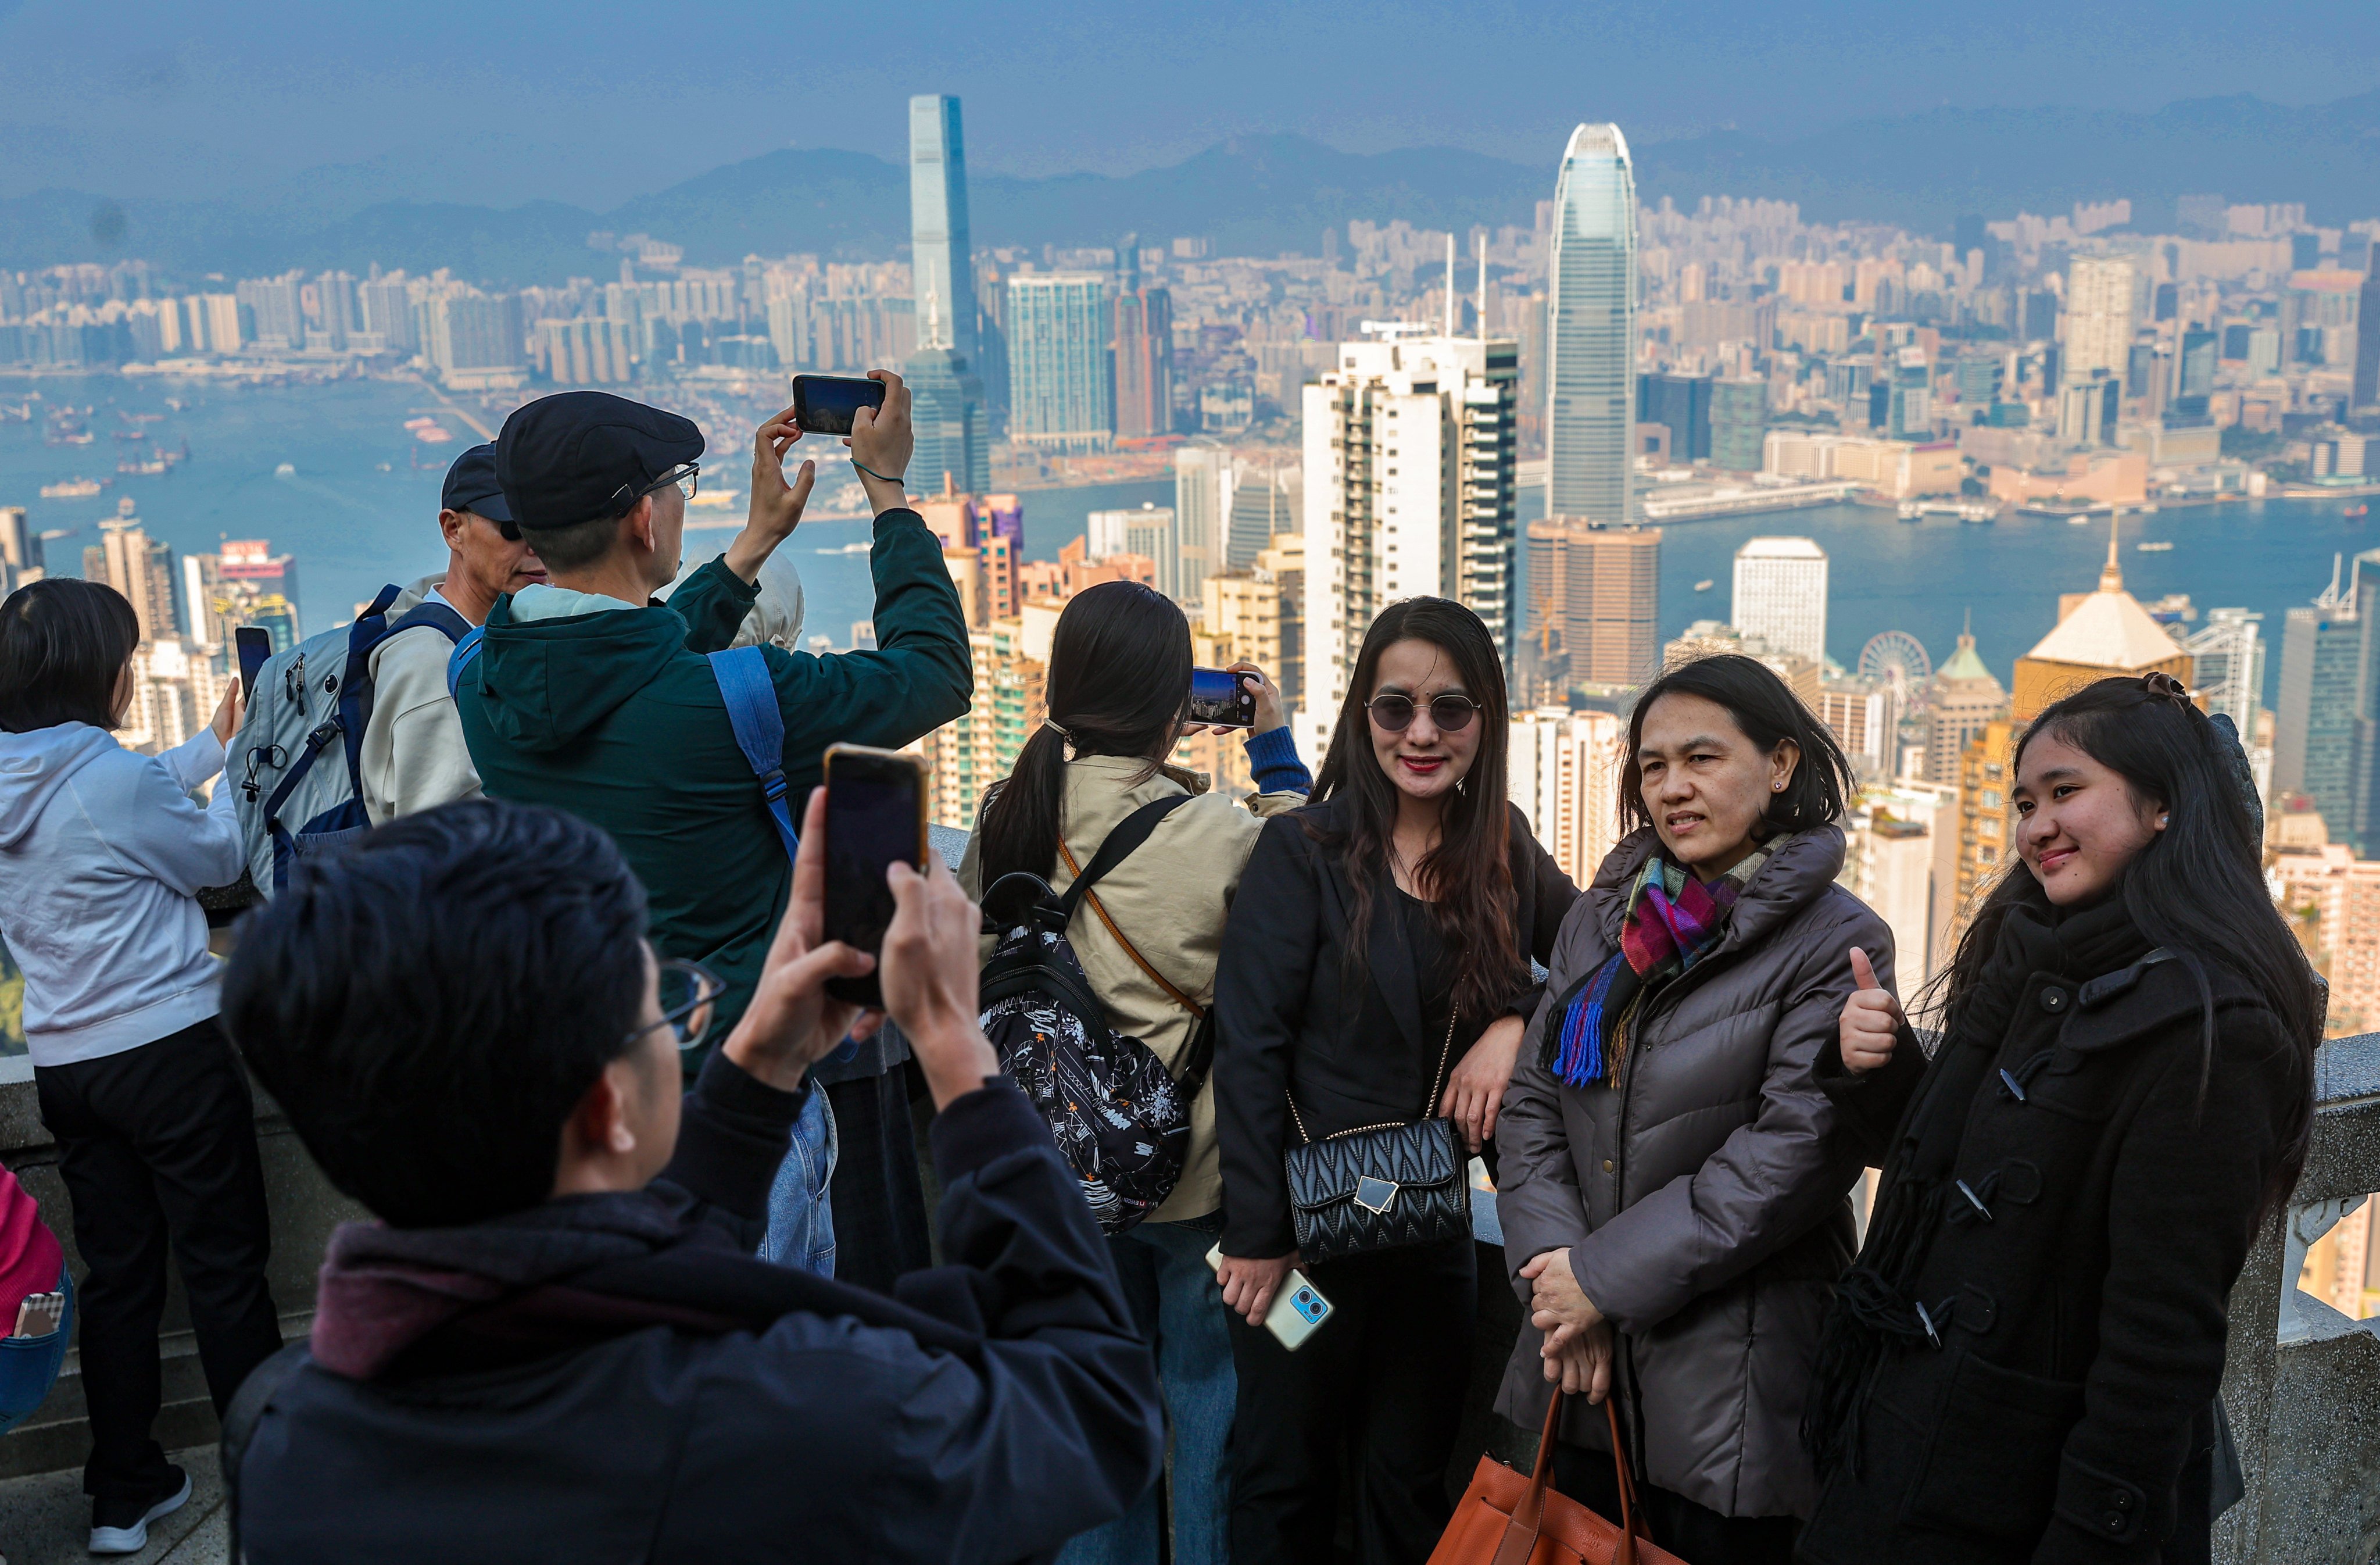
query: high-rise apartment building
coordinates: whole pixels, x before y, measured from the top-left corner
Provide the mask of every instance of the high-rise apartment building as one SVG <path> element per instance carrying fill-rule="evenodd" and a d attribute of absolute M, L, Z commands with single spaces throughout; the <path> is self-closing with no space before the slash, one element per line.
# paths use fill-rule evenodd
<path fill-rule="evenodd" d="M 1924 780 L 1936 785 L 1957 785 L 1962 754 L 1991 723 L 2008 716 L 2008 693 L 1977 654 L 1972 632 L 1961 632 L 1954 654 L 1934 672 L 1925 702 Z"/>
<path fill-rule="evenodd" d="M 1730 622 L 1745 639 L 1759 641 L 1771 651 L 1805 658 L 1823 666 L 1826 656 L 1828 562 L 1826 553 L 1811 539 L 1796 537 L 1763 537 L 1748 540 L 1734 555 Z"/>
<path fill-rule="evenodd" d="M 1549 708 L 1514 713 L 1511 722 L 1507 792 L 1529 821 L 1533 836 L 1576 884 L 1587 886 L 1619 838 L 1619 789 L 1625 755 L 1626 719 L 1605 712 Z"/>
<path fill-rule="evenodd" d="M 2204 626 L 2182 642 L 2194 659 L 2193 677 L 2208 714 L 2229 715 L 2243 744 L 2254 744 L 2265 665 L 2265 644 L 2259 632 L 2262 615 L 2238 606 L 2208 609 Z"/>
<path fill-rule="evenodd" d="M 1096 274 L 1020 274 L 1008 279 L 1005 329 L 1008 344 L 1012 439 L 1055 451 L 1098 451 L 1111 446 L 1114 427 L 1108 361 L 1111 334 L 1106 280 Z"/>
<path fill-rule="evenodd" d="M 235 297 L 250 326 L 244 336 L 265 351 L 290 351 L 304 346 L 304 313 L 301 296 L 302 274 L 295 271 L 275 278 L 241 280 L 236 285 Z"/>
<path fill-rule="evenodd" d="M 1172 324 L 1170 295 L 1165 288 L 1141 286 L 1135 239 L 1128 235 L 1119 246 L 1120 275 L 1118 294 L 1113 302 L 1113 362 L 1116 434 L 1129 438 L 1149 438 L 1172 432 Z"/>
<path fill-rule="evenodd" d="M 2134 263 L 2129 257 L 2076 256 L 2070 263 L 2068 279 L 2062 376 L 2067 382 L 2088 381 L 2096 371 L 2119 380 L 2127 372 L 2134 327 Z"/>
<path fill-rule="evenodd" d="M 2374 852 L 2375 759 L 2372 736 L 2380 726 L 2380 697 L 2371 675 L 2375 652 L 2374 619 L 2380 613 L 2380 570 L 2371 585 L 2362 581 L 2362 565 L 2380 567 L 2380 550 L 2357 556 L 2343 587 L 2336 562 L 2331 583 L 2308 605 L 2289 609 L 2284 628 L 2275 731 L 2272 785 L 2276 797 L 2294 793 L 2307 796 L 2325 822 L 2331 841 L 2348 844 L 2359 857 Z"/>
<path fill-rule="evenodd" d="M 1542 679 L 1564 691 L 1582 684 L 1630 686 L 1645 683 L 1658 670 L 1658 572 L 1660 529 L 1592 528 L 1559 517 L 1528 527 L 1529 633 Z"/>
<path fill-rule="evenodd" d="M 938 312 L 946 330 L 942 345 L 972 364 L 977 358 L 978 313 L 970 245 L 967 193 L 960 100 L 953 95 L 914 95 L 909 103 L 913 294 L 917 320 Z"/>
<path fill-rule="evenodd" d="M 1301 749 L 1320 755 L 1366 630 L 1379 609 L 1402 597 L 1437 595 L 1458 599 L 1481 616 L 1510 667 L 1517 617 L 1513 602 L 1517 348 L 1510 340 L 1391 336 L 1385 340 L 1340 344 L 1336 366 L 1303 388 L 1307 689 Z"/>
<path fill-rule="evenodd" d="M 1230 451 L 1219 446 L 1184 446 L 1173 452 L 1174 513 L 1185 543 L 1194 533 L 1208 539 L 1221 539 L 1225 533 L 1232 460 Z M 1243 561 L 1210 556 L 1209 569 L 1243 569 L 1254 559 Z"/>
<path fill-rule="evenodd" d="M 1300 472 L 1296 466 L 1244 458 L 1233 462 L 1226 477 L 1224 509 L 1227 520 L 1223 557 L 1234 569 L 1252 564 L 1276 536 L 1299 532 Z"/>
<path fill-rule="evenodd" d="M 169 545 L 150 540 L 136 518 L 125 516 L 102 523 L 101 555 L 106 582 L 128 601 L 134 609 L 140 641 L 149 642 L 179 635 L 173 552 Z"/>
<path fill-rule="evenodd" d="M 1548 462 L 1547 512 L 1605 525 L 1629 525 L 1637 520 L 1633 453 L 1637 267 L 1636 202 L 1629 149 L 1616 124 L 1582 124 L 1572 131 L 1564 153 L 1555 192 L 1548 308 L 1548 394 L 1546 434 Z"/>
<path fill-rule="evenodd" d="M 2358 410 L 2380 409 L 2380 249 L 2374 249 L 2372 268 L 2367 274 L 2359 296 L 2356 346 L 2351 385 L 2351 405 Z"/>

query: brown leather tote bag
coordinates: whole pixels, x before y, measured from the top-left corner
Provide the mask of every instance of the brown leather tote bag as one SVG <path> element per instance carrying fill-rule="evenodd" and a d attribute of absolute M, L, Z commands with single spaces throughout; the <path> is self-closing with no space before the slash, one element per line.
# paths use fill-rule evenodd
<path fill-rule="evenodd" d="M 1428 1565 L 1686 1565 L 1680 1559 L 1652 1543 L 1638 1508 L 1613 1400 L 1607 1400 L 1621 1510 L 1618 1525 L 1552 1488 L 1549 1480 L 1564 1394 L 1558 1388 L 1553 1392 L 1533 1473 L 1526 1476 L 1484 1454 Z"/>

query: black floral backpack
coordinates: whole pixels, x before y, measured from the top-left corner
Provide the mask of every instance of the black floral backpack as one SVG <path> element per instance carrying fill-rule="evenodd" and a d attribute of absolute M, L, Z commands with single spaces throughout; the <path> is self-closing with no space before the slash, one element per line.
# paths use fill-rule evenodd
<path fill-rule="evenodd" d="M 1191 796 L 1176 795 L 1143 805 L 1116 825 L 1062 895 L 1029 873 L 1002 875 L 982 897 L 986 909 L 1014 905 L 1019 892 L 1038 892 L 1004 927 L 980 983 L 981 1024 L 1005 1071 L 1023 1088 L 1050 1126 L 1061 1155 L 1076 1174 L 1094 1216 L 1108 1235 L 1127 1231 L 1163 1204 L 1182 1174 L 1188 1148 L 1190 1110 L 1211 1067 L 1214 1042 L 1211 1012 L 1190 1008 L 1200 1019 L 1178 1082 L 1144 1042 L 1111 1030 L 1064 932 L 1096 882 L 1146 841 L 1160 821 Z"/>

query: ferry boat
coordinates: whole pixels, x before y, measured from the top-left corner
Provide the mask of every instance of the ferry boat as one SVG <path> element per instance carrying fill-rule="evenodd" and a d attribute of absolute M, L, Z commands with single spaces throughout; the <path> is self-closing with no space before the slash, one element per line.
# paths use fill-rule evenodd
<path fill-rule="evenodd" d="M 1711 590 L 1715 584 L 1715 581 L 1711 579 L 1705 579 L 1694 583 L 1693 590 L 1698 593 Z"/>
<path fill-rule="evenodd" d="M 171 464 L 162 457 L 154 457 L 144 460 L 128 457 L 118 461 L 116 471 L 119 475 L 150 476 L 162 475 L 168 471 Z"/>
<path fill-rule="evenodd" d="M 2145 540 L 2135 544 L 2136 552 L 2150 553 L 2172 552 L 2176 545 L 2171 540 L 2162 540 L 2151 541 Z"/>
<path fill-rule="evenodd" d="M 1916 522 L 1920 520 L 1923 513 L 1919 505 L 1913 501 L 1902 501 L 1898 507 L 1898 520 L 1902 522 Z"/>
<path fill-rule="evenodd" d="M 101 493 L 103 485 L 100 482 L 78 476 L 68 481 L 43 486 L 39 491 L 40 497 L 46 499 L 72 499 L 91 497 Z"/>

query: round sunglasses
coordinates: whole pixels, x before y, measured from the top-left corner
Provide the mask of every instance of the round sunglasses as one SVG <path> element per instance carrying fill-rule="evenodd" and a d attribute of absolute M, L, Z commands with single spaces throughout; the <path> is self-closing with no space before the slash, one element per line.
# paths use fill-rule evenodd
<path fill-rule="evenodd" d="M 1366 705 L 1373 723 L 1386 733 L 1402 733 L 1411 726 L 1416 712 L 1416 703 L 1407 694 L 1385 691 Z M 1432 723 L 1439 731 L 1451 733 L 1466 728 L 1481 707 L 1468 697 L 1452 693 L 1441 693 L 1428 702 Z"/>

